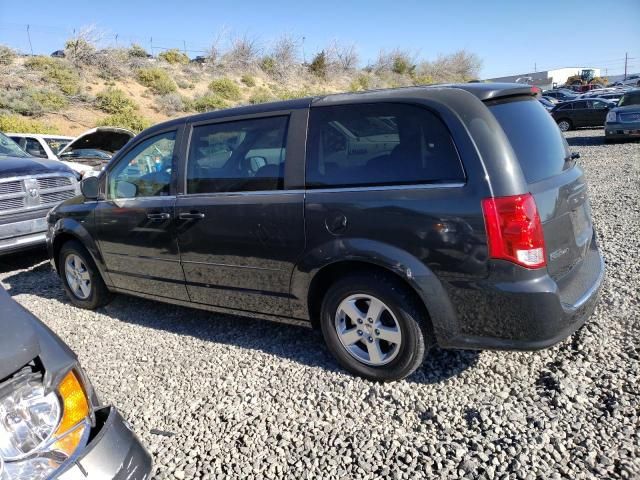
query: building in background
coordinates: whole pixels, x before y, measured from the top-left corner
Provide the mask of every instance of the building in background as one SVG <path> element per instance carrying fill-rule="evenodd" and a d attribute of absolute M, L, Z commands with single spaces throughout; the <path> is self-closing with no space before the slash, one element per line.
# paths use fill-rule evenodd
<path fill-rule="evenodd" d="M 501 77 L 486 79 L 486 81 L 493 82 L 510 82 L 521 83 L 538 86 L 543 89 L 549 89 L 558 87 L 564 85 L 569 77 L 576 76 L 585 75 L 585 71 L 592 71 L 588 73 L 592 78 L 600 76 L 600 69 L 589 67 L 568 67 L 556 69 L 520 74 L 516 75 Z"/>

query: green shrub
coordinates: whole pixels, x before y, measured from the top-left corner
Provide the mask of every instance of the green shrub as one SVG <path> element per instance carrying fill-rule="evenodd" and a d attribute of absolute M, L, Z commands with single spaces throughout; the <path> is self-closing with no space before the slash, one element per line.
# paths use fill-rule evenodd
<path fill-rule="evenodd" d="M 152 122 L 133 111 L 128 111 L 111 115 L 99 120 L 97 126 L 114 126 L 128 129 L 136 133 L 138 133 L 151 126 Z"/>
<path fill-rule="evenodd" d="M 253 93 L 249 99 L 249 103 L 254 104 L 266 103 L 275 99 L 273 94 L 265 88 L 260 88 L 254 93 Z"/>
<path fill-rule="evenodd" d="M 80 92 L 79 76 L 60 59 L 42 56 L 36 56 L 28 59 L 25 63 L 26 67 L 33 70 L 40 71 L 45 79 L 50 81 L 56 84 L 65 95 L 75 95 Z"/>
<path fill-rule="evenodd" d="M 213 80 L 208 86 L 209 90 L 214 94 L 218 96 L 223 99 L 232 100 L 239 100 L 241 96 L 241 92 L 239 86 L 232 80 L 228 78 L 224 77 L 219 79 Z"/>
<path fill-rule="evenodd" d="M 68 101 L 66 97 L 56 92 L 48 90 L 36 90 L 28 92 L 31 97 L 35 101 L 41 105 L 45 110 L 53 111 L 57 111 L 63 109 L 68 105 Z"/>
<path fill-rule="evenodd" d="M 327 73 L 328 69 L 328 65 L 327 56 L 324 50 L 314 56 L 310 65 L 309 66 L 309 71 L 315 75 L 323 79 L 326 78 Z"/>
<path fill-rule="evenodd" d="M 412 78 L 413 82 L 412 80 L 413 85 L 429 85 L 435 83 L 433 78 L 429 75 L 414 75 Z"/>
<path fill-rule="evenodd" d="M 162 59 L 171 64 L 189 64 L 189 57 L 177 49 L 170 49 L 159 54 L 158 57 Z"/>
<path fill-rule="evenodd" d="M 370 89 L 370 77 L 363 74 L 359 74 L 355 79 L 354 78 L 350 84 L 349 90 L 353 92 L 362 91 Z"/>
<path fill-rule="evenodd" d="M 42 90 L 29 88 L 25 90 L 6 90 L 0 93 L 0 109 L 9 112 L 29 116 L 37 116 L 42 114 L 46 111 L 56 111 L 60 110 L 68 105 L 67 99 L 60 93 L 45 89 Z"/>
<path fill-rule="evenodd" d="M 148 58 L 148 54 L 146 50 L 141 46 L 137 44 L 133 43 L 135 44 L 132 44 L 128 51 L 129 56 L 133 58 Z"/>
<path fill-rule="evenodd" d="M 303 98 L 313 96 L 313 94 L 309 89 L 304 88 L 302 89 L 296 90 L 282 89 L 277 92 L 277 97 L 282 100 L 286 100 Z"/>
<path fill-rule="evenodd" d="M 404 74 L 411 74 L 415 70 L 416 66 L 411 63 L 410 59 L 402 55 L 396 55 L 393 59 L 392 71 L 397 74 L 403 75 Z"/>
<path fill-rule="evenodd" d="M 98 109 L 110 114 L 118 114 L 138 109 L 138 105 L 126 95 L 126 93 L 119 89 L 111 87 L 97 94 L 95 103 Z"/>
<path fill-rule="evenodd" d="M 55 134 L 59 133 L 57 128 L 51 125 L 43 123 L 39 121 L 22 117 L 17 115 L 0 115 L 0 131 L 7 132 L 22 132 L 46 134 Z"/>
<path fill-rule="evenodd" d="M 11 65 L 15 59 L 16 55 L 14 51 L 10 48 L 6 46 L 2 45 L 0 45 L 0 65 Z"/>
<path fill-rule="evenodd" d="M 276 71 L 277 67 L 277 65 L 276 61 L 273 57 L 267 56 L 262 59 L 260 63 L 260 67 L 263 71 L 269 75 L 274 75 Z"/>
<path fill-rule="evenodd" d="M 224 99 L 217 95 L 213 94 L 207 94 L 202 96 L 198 97 L 193 100 L 193 109 L 199 112 L 203 112 L 226 108 L 227 104 Z"/>
<path fill-rule="evenodd" d="M 256 86 L 256 81 L 254 77 L 250 75 L 246 74 L 243 74 L 240 81 L 248 87 L 252 87 Z"/>
<path fill-rule="evenodd" d="M 184 89 L 193 89 L 195 88 L 195 84 L 191 83 L 185 79 L 181 78 L 176 80 L 176 83 L 179 88 Z"/>
<path fill-rule="evenodd" d="M 166 71 L 157 67 L 149 67 L 147 68 L 142 68 L 137 71 L 137 78 L 140 83 L 148 88 L 153 92 L 157 94 L 162 95 L 173 92 L 177 90 L 177 85 L 170 77 Z"/>

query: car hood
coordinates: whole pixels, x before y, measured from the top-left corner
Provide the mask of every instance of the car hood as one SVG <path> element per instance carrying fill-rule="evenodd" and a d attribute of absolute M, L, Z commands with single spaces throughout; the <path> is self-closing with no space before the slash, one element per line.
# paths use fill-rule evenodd
<path fill-rule="evenodd" d="M 0 178 L 6 178 L 10 177 L 34 175 L 52 173 L 68 173 L 73 174 L 73 171 L 67 166 L 59 161 L 43 159 L 35 157 L 10 157 L 0 156 Z"/>
<path fill-rule="evenodd" d="M 630 105 L 619 107 L 615 107 L 610 111 L 614 111 L 618 113 L 635 112 L 640 112 L 640 104 L 635 104 L 637 105 Z"/>
<path fill-rule="evenodd" d="M 0 379 L 4 379 L 35 358 L 40 354 L 40 348 L 35 328 L 30 314 L 16 304 L 9 296 L 1 286 L 0 288 L 0 330 L 2 334 L 0 338 Z"/>
<path fill-rule="evenodd" d="M 67 152 L 73 151 L 77 149 L 95 149 L 104 151 L 113 154 L 122 148 L 130 139 L 134 137 L 134 133 L 126 129 L 114 127 L 97 127 L 81 134 L 67 145 L 58 153 L 58 157 Z"/>
<path fill-rule="evenodd" d="M 38 357 L 45 369 L 44 384 L 47 389 L 58 384 L 64 374 L 77 364 L 77 357 L 65 343 L 43 323 L 11 298 L 0 284 L 0 349 L 0 380 L 9 376 Z"/>

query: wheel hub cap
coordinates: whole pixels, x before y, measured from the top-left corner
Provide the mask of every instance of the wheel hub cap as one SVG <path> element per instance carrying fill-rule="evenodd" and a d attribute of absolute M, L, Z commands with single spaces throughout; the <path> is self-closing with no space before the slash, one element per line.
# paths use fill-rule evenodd
<path fill-rule="evenodd" d="M 398 321 L 392 311 L 380 300 L 370 295 L 364 294 L 356 294 L 345 298 L 338 307 L 335 318 L 335 327 L 339 340 L 347 352 L 355 359 L 365 364 L 375 366 L 381 366 L 389 363 L 397 356 L 402 340 L 402 335 Z"/>
<path fill-rule="evenodd" d="M 91 293 L 91 281 L 89 272 L 83 260 L 77 255 L 71 254 L 65 259 L 65 275 L 69 287 L 75 296 L 83 300 L 87 299 Z"/>

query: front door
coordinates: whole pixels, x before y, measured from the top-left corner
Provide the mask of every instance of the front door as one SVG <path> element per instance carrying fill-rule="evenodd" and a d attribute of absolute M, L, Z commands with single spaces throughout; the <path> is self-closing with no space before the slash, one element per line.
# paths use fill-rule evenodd
<path fill-rule="evenodd" d="M 188 300 L 176 239 L 174 214 L 175 202 L 174 181 L 176 160 L 175 147 L 178 132 L 174 129 L 145 138 L 134 145 L 107 172 L 105 190 L 105 200 L 99 202 L 95 211 L 99 244 L 110 278 L 115 286 L 120 289 L 180 300 Z"/>
<path fill-rule="evenodd" d="M 606 117 L 610 107 L 610 104 L 606 102 L 601 100 L 594 99 L 589 101 L 590 107 L 590 126 L 603 126 L 605 122 Z"/>
<path fill-rule="evenodd" d="M 288 189 L 285 180 L 285 160 L 304 162 L 303 158 L 293 159 L 294 154 L 286 147 L 291 115 L 286 112 L 264 117 L 193 125 L 187 159 L 184 193 L 178 196 L 176 206 L 178 242 L 189 295 L 193 302 L 244 311 L 287 315 L 290 307 L 290 280 L 293 268 L 304 248 L 304 192 Z"/>

